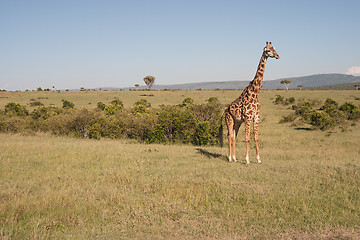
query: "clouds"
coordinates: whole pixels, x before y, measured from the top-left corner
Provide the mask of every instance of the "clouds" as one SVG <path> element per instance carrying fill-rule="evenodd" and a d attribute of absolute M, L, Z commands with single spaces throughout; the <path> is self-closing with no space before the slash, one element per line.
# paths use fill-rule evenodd
<path fill-rule="evenodd" d="M 349 68 L 348 67 L 346 74 L 355 75 L 360 75 L 360 66 L 353 66 Z"/>

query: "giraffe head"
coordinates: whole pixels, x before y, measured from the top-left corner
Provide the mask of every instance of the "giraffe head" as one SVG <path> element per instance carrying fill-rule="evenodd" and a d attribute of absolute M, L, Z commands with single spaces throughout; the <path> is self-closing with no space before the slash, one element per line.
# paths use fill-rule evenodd
<path fill-rule="evenodd" d="M 266 42 L 266 47 L 264 47 L 264 51 L 263 54 L 267 57 L 279 59 L 280 58 L 279 56 L 272 45 L 271 42 Z"/>

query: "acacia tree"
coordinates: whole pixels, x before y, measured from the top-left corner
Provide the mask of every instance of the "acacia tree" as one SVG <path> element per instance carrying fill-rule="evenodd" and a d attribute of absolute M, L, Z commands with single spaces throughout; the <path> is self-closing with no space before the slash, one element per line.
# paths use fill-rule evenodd
<path fill-rule="evenodd" d="M 151 88 L 155 80 L 155 77 L 151 76 L 145 76 L 147 77 L 143 77 L 145 78 L 143 79 L 146 84 L 149 88 L 150 91 L 151 89 Z"/>
<path fill-rule="evenodd" d="M 285 84 L 286 90 L 288 90 L 288 85 L 292 82 L 289 80 L 283 80 L 279 83 L 284 84 Z"/>

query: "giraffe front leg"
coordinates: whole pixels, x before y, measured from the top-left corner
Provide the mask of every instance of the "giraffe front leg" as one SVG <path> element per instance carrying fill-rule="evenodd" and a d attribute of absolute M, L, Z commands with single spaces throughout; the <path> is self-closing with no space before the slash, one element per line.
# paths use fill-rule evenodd
<path fill-rule="evenodd" d="M 245 123 L 245 134 L 246 150 L 246 157 L 245 155 L 246 164 L 249 164 L 250 163 L 249 158 L 249 149 L 250 133 L 250 120 L 246 120 Z"/>
<path fill-rule="evenodd" d="M 262 163 L 260 159 L 259 148 L 258 129 L 259 121 L 260 119 L 258 115 L 256 117 L 255 115 L 254 122 L 254 138 L 256 149 L 256 157 L 258 164 L 261 164 Z"/>
<path fill-rule="evenodd" d="M 236 149 L 236 136 L 235 131 L 233 131 L 232 144 L 232 161 L 234 162 L 238 161 L 236 159 L 236 153 L 235 155 Z"/>
<path fill-rule="evenodd" d="M 229 139 L 229 154 L 228 158 L 229 162 L 236 162 L 235 152 L 236 140 L 234 131 L 230 131 L 232 132 L 229 132 L 228 141 Z"/>
<path fill-rule="evenodd" d="M 232 162 L 232 158 L 231 155 L 232 151 L 231 150 L 232 142 L 232 138 L 230 132 L 228 135 L 229 149 L 228 161 L 231 162 Z"/>

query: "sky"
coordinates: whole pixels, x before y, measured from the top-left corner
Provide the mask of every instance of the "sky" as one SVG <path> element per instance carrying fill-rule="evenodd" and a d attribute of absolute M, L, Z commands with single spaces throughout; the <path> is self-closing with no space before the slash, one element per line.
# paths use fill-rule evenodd
<path fill-rule="evenodd" d="M 266 41 L 271 41 L 281 59 L 267 60 L 264 81 L 269 80 L 326 73 L 339 73 L 360 75 L 360 13 L 360 1 L 305 0 L 301 1 L 276 0 L 270 1 L 214 0 L 11 0 L 0 0 L 0 88 L 10 91 L 42 88 L 69 89 L 112 87 L 132 87 L 136 84 L 144 85 L 143 78 L 148 75 L 155 76 L 155 85 L 242 80 L 251 81 L 255 74 Z"/>

